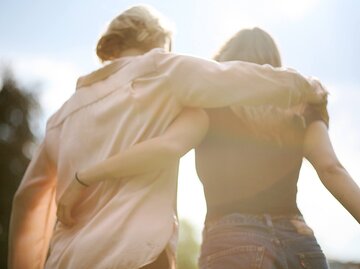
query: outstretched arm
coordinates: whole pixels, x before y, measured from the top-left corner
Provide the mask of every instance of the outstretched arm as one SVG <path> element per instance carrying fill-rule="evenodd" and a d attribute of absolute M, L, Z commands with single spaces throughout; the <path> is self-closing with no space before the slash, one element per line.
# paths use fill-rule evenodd
<path fill-rule="evenodd" d="M 103 180 L 118 180 L 124 177 L 137 175 L 164 168 L 170 164 L 177 161 L 192 148 L 199 144 L 207 132 L 208 124 L 208 118 L 206 113 L 200 109 L 186 108 L 174 121 L 162 135 L 137 144 L 127 150 L 101 162 L 85 170 L 79 171 L 77 175 L 80 180 L 87 185 L 93 184 Z M 74 179 L 70 184 L 60 199 L 58 205 L 58 219 L 63 223 L 67 225 L 71 225 L 75 222 L 71 215 L 71 210 L 73 206 L 79 198 L 84 188 L 79 182 Z"/>
<path fill-rule="evenodd" d="M 332 194 L 347 210 L 360 224 L 360 189 L 340 162 L 337 157 L 332 146 L 328 133 L 326 125 L 321 121 L 316 121 L 310 124 L 306 132 L 304 143 L 304 155 L 314 167 L 321 180 L 324 185 Z"/>

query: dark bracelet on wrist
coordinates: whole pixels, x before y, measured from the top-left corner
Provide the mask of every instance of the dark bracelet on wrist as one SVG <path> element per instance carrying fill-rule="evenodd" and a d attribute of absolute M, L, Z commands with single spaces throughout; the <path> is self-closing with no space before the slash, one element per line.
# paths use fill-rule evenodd
<path fill-rule="evenodd" d="M 75 176 L 76 181 L 85 187 L 89 187 L 89 185 L 80 180 L 77 174 L 77 173 L 76 171 Z"/>

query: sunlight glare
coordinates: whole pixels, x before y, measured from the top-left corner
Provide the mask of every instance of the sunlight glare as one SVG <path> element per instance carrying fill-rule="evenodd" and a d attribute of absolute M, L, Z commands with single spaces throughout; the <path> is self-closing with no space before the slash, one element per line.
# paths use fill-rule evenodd
<path fill-rule="evenodd" d="M 228 1 L 217 3 L 212 5 L 213 11 L 219 18 L 215 30 L 219 36 L 220 41 L 227 38 L 240 29 L 258 26 L 262 27 L 264 25 L 266 26 L 273 23 L 282 23 L 289 20 L 299 20 L 304 18 L 308 14 L 319 6 L 320 0 L 274 0 L 270 1 L 264 0 L 257 0 L 253 1 Z"/>

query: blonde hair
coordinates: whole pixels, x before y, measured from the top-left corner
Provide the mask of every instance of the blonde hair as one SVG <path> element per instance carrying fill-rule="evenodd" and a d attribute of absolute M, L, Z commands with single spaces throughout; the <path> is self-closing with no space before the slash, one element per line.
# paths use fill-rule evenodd
<path fill-rule="evenodd" d="M 269 64 L 275 67 L 281 67 L 281 59 L 279 51 L 275 42 L 269 34 L 263 30 L 257 27 L 250 29 L 244 29 L 238 32 L 224 44 L 220 50 L 213 59 L 220 62 L 227 61 L 237 60 L 250 62 L 258 64 Z"/>
<path fill-rule="evenodd" d="M 97 56 L 102 62 L 114 60 L 126 49 L 135 48 L 145 51 L 145 52 L 154 48 L 164 46 L 166 42 L 171 40 L 171 30 L 165 27 L 164 19 L 159 13 L 149 6 L 139 5 L 127 9 L 111 21 L 104 34 L 100 38 L 97 44 L 96 51 Z"/>

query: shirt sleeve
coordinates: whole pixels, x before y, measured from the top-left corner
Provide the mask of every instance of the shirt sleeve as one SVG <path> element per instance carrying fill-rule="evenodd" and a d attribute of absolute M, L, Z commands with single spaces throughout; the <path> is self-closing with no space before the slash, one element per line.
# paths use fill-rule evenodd
<path fill-rule="evenodd" d="M 309 126 L 312 122 L 319 121 L 323 121 L 326 125 L 328 129 L 329 127 L 329 116 L 327 108 L 327 102 L 324 102 L 326 103 L 316 105 L 314 104 L 307 104 L 304 111 L 304 117 L 306 125 L 307 126 Z"/>
<path fill-rule="evenodd" d="M 215 61 L 202 59 L 185 55 L 178 55 L 164 52 L 157 55 L 156 62 L 159 73 L 167 76 L 169 86 L 174 93 L 180 100 L 182 104 L 186 106 L 205 107 L 209 108 L 227 106 L 236 103 L 240 105 L 257 105 L 270 104 L 282 107 L 287 107 L 298 103 L 302 101 L 305 94 L 313 90 L 310 84 L 307 80 L 294 70 L 290 69 L 286 69 L 274 68 L 269 65 L 259 65 L 251 63 L 238 61 L 219 63 Z"/>
<path fill-rule="evenodd" d="M 10 269 L 28 269 L 43 268 L 47 253 L 50 239 L 55 222 L 56 217 L 55 194 L 56 180 L 54 167 L 49 160 L 44 143 L 42 143 L 32 159 L 27 169 L 14 198 L 10 223 L 9 242 L 9 256 L 8 260 Z"/>

